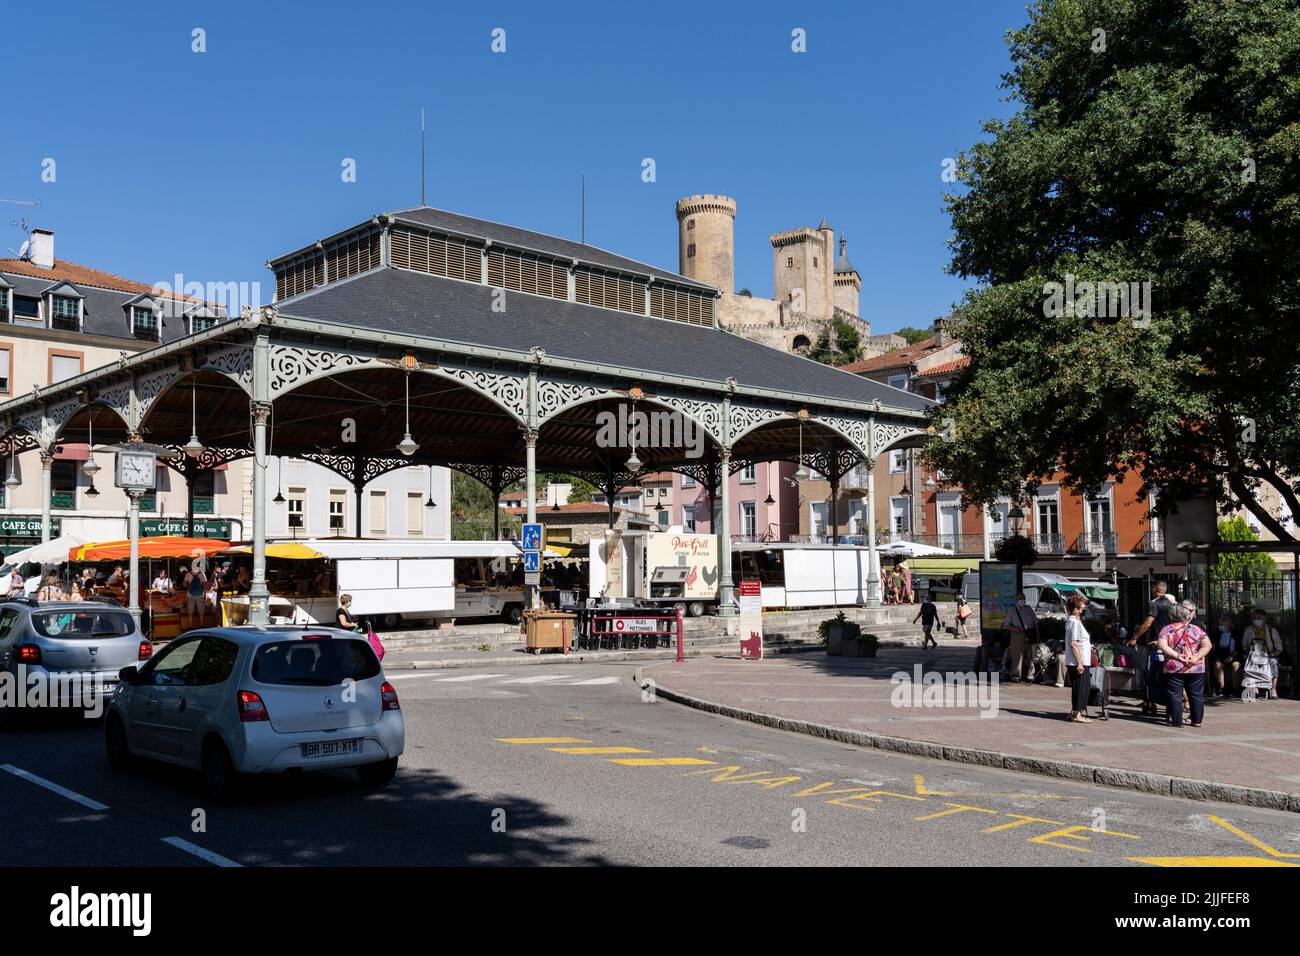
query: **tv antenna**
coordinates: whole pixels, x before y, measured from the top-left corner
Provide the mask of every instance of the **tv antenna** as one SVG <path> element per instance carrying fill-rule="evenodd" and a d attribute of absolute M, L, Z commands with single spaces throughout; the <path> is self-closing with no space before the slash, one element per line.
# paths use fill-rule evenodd
<path fill-rule="evenodd" d="M 11 221 L 11 225 L 22 230 L 26 238 L 16 253 L 17 258 L 25 258 L 29 251 L 30 245 L 31 226 L 28 217 L 24 215 L 18 219 Z M 0 203 L 6 203 L 21 206 L 39 206 L 39 201 L 0 198 Z M 11 247 L 10 252 L 16 252 Z"/>
<path fill-rule="evenodd" d="M 425 203 L 425 181 L 426 159 L 426 134 L 425 111 L 422 106 L 421 111 L 420 142 L 420 148 L 419 153 L 420 159 L 419 190 L 419 203 L 420 207 L 424 207 Z"/>

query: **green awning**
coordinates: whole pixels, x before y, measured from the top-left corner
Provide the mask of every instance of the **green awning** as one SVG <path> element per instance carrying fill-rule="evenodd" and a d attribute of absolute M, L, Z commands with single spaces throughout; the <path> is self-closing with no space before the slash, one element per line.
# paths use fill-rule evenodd
<path fill-rule="evenodd" d="M 969 570 L 977 569 L 980 559 L 976 558 L 936 557 L 907 558 L 908 567 L 916 574 L 954 574 Z"/>

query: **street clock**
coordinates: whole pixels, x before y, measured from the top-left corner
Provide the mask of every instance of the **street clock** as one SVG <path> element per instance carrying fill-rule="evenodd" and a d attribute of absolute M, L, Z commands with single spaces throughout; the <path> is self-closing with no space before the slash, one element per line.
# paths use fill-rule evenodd
<path fill-rule="evenodd" d="M 132 490 L 145 491 L 156 490 L 157 453 L 149 450 L 123 448 L 117 452 L 116 465 L 116 487 Z"/>

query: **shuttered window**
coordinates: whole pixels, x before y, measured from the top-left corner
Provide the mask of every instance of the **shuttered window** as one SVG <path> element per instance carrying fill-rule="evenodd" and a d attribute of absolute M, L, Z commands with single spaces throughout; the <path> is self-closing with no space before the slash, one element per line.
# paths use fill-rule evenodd
<path fill-rule="evenodd" d="M 396 267 L 429 274 L 478 282 L 482 279 L 481 256 L 481 247 L 455 238 L 436 236 L 405 229 L 395 228 L 390 235 L 390 252 L 392 263 Z"/>
<path fill-rule="evenodd" d="M 488 284 L 494 287 L 526 292 L 561 299 L 567 299 L 567 266 L 561 263 L 525 254 L 493 248 L 488 251 Z"/>
<path fill-rule="evenodd" d="M 276 283 L 276 300 L 282 300 L 303 293 L 324 283 L 324 257 L 318 253 L 279 265 L 275 271 Z"/>
<path fill-rule="evenodd" d="M 325 249 L 325 256 L 328 278 L 331 283 L 379 267 L 381 258 L 380 235 L 377 230 L 366 233 L 355 233 L 328 244 Z"/>
<path fill-rule="evenodd" d="M 651 303 L 650 314 L 656 317 L 711 327 L 713 323 L 713 298 L 692 291 L 656 284 L 651 287 Z"/>
<path fill-rule="evenodd" d="M 576 300 L 582 303 L 644 315 L 646 282 L 585 269 L 578 269 L 575 273 L 575 284 Z"/>

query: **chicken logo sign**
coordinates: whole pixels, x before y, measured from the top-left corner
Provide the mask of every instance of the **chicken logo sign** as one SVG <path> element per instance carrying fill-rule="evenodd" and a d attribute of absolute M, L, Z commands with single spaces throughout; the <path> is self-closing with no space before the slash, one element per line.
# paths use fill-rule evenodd
<path fill-rule="evenodd" d="M 761 583 L 755 580 L 742 580 L 739 584 L 738 594 L 739 614 L 739 630 L 742 635 L 749 635 L 740 641 L 740 655 L 742 659 L 762 660 L 763 654 L 763 629 L 761 599 Z"/>
<path fill-rule="evenodd" d="M 762 659 L 763 654 L 762 641 L 762 634 L 758 631 L 751 631 L 749 637 L 740 643 L 740 655 L 742 659 Z"/>

